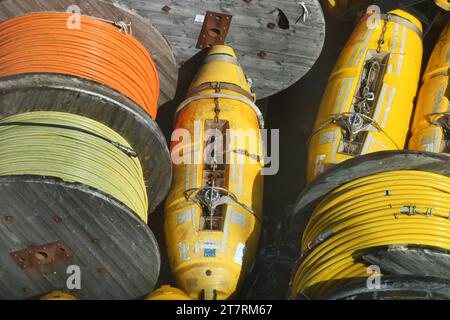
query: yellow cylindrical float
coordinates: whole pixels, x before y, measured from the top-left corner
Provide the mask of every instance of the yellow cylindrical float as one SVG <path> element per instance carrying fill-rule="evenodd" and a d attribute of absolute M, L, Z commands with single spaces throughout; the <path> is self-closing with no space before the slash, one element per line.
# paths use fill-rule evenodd
<path fill-rule="evenodd" d="M 76 297 L 70 294 L 59 291 L 54 291 L 42 297 L 38 300 L 44 300 L 63 301 L 78 300 Z"/>
<path fill-rule="evenodd" d="M 310 215 L 309 221 L 303 232 L 300 256 L 291 282 L 290 299 L 326 299 L 331 298 L 358 299 L 362 297 L 373 299 L 417 297 L 422 294 L 430 298 L 442 294 L 448 297 L 450 292 L 433 284 L 449 282 L 445 271 L 448 264 L 439 262 L 450 254 L 450 222 L 449 218 L 450 198 L 450 159 L 444 155 L 406 151 L 376 153 L 356 158 L 341 164 L 325 174 L 310 186 L 296 204 L 296 217 L 304 221 L 303 215 Z M 372 279 L 379 277 L 379 286 L 372 286 Z"/>
<path fill-rule="evenodd" d="M 164 300 L 169 301 L 173 300 L 178 301 L 187 300 L 191 300 L 191 298 L 185 293 L 179 289 L 173 287 L 169 285 L 165 285 L 160 288 L 156 290 L 145 299 L 148 300 L 152 300 L 157 301 Z"/>
<path fill-rule="evenodd" d="M 187 99 L 177 110 L 175 130 L 171 140 L 179 141 L 172 144 L 172 158 L 174 162 L 174 179 L 165 209 L 165 232 L 170 265 L 178 286 L 193 299 L 227 299 L 235 294 L 252 264 L 256 251 L 261 229 L 263 182 L 261 171 L 264 165 L 262 159 L 263 149 L 260 130 L 264 124 L 243 71 L 232 48 L 225 46 L 212 46 L 203 65 L 192 83 Z"/>
<path fill-rule="evenodd" d="M 309 145 L 307 176 L 309 183 L 333 165 L 354 157 L 379 151 L 403 149 L 408 134 L 410 119 L 413 108 L 413 100 L 416 94 L 422 59 L 422 24 L 410 14 L 400 10 L 395 10 L 386 14 L 378 24 L 375 15 L 367 15 L 362 18 L 343 50 L 330 77 L 319 111 Z"/>
<path fill-rule="evenodd" d="M 433 1 L 437 4 L 436 5 L 443 9 L 447 11 L 450 11 L 450 1 L 446 0 L 435 0 Z"/>
<path fill-rule="evenodd" d="M 427 68 L 424 74 L 416 108 L 412 131 L 412 135 L 409 144 L 409 149 L 422 151 L 450 153 L 450 90 L 449 81 L 450 59 L 450 25 L 447 25 L 437 43 L 429 61 Z"/>
<path fill-rule="evenodd" d="M 60 112 L 49 112 L 41 111 L 20 114 L 6 118 L 0 120 L 0 177 L 29 175 L 55 177 L 67 182 L 83 184 L 112 196 L 131 208 L 144 222 L 148 222 L 148 201 L 142 167 L 136 153 L 131 147 L 126 140 L 113 130 L 98 122 L 78 115 Z"/>

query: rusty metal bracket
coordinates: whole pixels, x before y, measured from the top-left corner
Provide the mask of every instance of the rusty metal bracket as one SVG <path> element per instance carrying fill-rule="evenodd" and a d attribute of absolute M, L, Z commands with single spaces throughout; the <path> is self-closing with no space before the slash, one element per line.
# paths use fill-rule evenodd
<path fill-rule="evenodd" d="M 208 11 L 206 14 L 202 29 L 200 34 L 196 48 L 203 49 L 215 45 L 223 45 L 227 36 L 231 23 L 232 19 L 232 15 L 227 14 Z"/>
<path fill-rule="evenodd" d="M 31 270 L 36 269 L 44 265 L 54 264 L 58 261 L 69 259 L 72 255 L 67 247 L 61 241 L 55 242 L 43 245 L 31 247 L 14 252 L 9 253 L 12 257 L 21 268 L 27 270 Z"/>

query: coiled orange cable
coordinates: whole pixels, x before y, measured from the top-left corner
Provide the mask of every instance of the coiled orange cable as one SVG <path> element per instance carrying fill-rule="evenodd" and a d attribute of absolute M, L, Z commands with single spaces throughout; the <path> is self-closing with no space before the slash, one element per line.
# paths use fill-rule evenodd
<path fill-rule="evenodd" d="M 156 67 L 145 47 L 137 40 L 130 35 L 123 32 L 114 24 L 86 16 L 80 16 L 80 29 L 70 29 L 68 23 L 71 18 L 71 13 L 33 13 L 11 19 L 0 24 L 0 77 L 31 73 L 52 73 L 65 74 L 93 80 L 108 86 L 122 93 L 137 103 L 155 119 L 157 112 L 157 104 L 159 92 L 159 82 Z"/>

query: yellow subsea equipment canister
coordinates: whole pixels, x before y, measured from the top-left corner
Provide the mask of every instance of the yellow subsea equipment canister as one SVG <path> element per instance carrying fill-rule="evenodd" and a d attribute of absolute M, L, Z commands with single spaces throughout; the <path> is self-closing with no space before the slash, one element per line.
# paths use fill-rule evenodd
<path fill-rule="evenodd" d="M 359 12 L 365 12 L 370 5 L 373 4 L 374 0 L 321 0 L 322 5 L 327 12 L 332 16 L 338 20 L 350 20 L 355 19 Z"/>
<path fill-rule="evenodd" d="M 330 77 L 319 111 L 309 145 L 307 177 L 309 182 L 333 165 L 354 157 L 379 151 L 403 149 L 405 145 L 420 74 L 422 55 L 422 24 L 410 14 L 400 10 L 395 10 L 381 16 L 382 20 L 378 21 L 375 15 L 367 15 L 362 18 L 343 50 Z"/>
<path fill-rule="evenodd" d="M 434 0 L 437 6 L 438 6 L 443 9 L 447 11 L 450 11 L 450 1 L 448 0 Z"/>
<path fill-rule="evenodd" d="M 41 297 L 39 300 L 56 300 L 65 301 L 74 300 L 78 300 L 76 297 L 70 294 L 59 291 L 54 291 L 50 293 Z"/>
<path fill-rule="evenodd" d="M 191 300 L 191 298 L 185 293 L 179 289 L 173 287 L 169 285 L 165 285 L 160 288 L 156 290 L 145 299 L 148 300 Z"/>
<path fill-rule="evenodd" d="M 243 279 L 250 269 L 257 249 L 261 228 L 263 183 L 261 172 L 264 165 L 262 159 L 263 149 L 260 129 L 264 126 L 262 115 L 254 103 L 254 97 L 249 87 L 248 82 L 232 48 L 225 46 L 213 46 L 192 84 L 187 99 L 178 107 L 171 153 L 174 164 L 174 181 L 165 207 L 165 232 L 170 265 L 178 286 L 193 299 L 226 299 L 232 297 L 236 292 Z"/>
<path fill-rule="evenodd" d="M 427 68 L 423 77 L 422 84 L 417 103 L 412 130 L 412 135 L 409 144 L 409 149 L 421 151 L 438 152 L 450 153 L 450 89 L 449 82 L 450 60 L 450 25 L 447 25 L 438 41 L 430 58 Z"/>

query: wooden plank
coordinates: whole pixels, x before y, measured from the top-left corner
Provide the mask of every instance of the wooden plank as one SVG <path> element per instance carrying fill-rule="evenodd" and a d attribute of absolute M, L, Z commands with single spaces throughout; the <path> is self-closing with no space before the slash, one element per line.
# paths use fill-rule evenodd
<path fill-rule="evenodd" d="M 166 140 L 155 121 L 135 103 L 118 92 L 93 81 L 64 75 L 50 74 L 34 74 L 32 75 L 20 75 L 0 79 L 0 118 L 31 111 L 57 111 L 77 114 L 100 122 L 119 133 L 133 148 L 137 153 L 142 166 L 149 199 L 149 212 L 152 212 L 158 206 L 168 193 L 171 184 L 172 172 L 172 165 Z"/>
<path fill-rule="evenodd" d="M 25 299 L 39 296 L 57 289 L 67 291 L 67 266 L 78 265 L 81 271 L 81 289 L 74 293 L 80 299 L 135 299 L 147 294 L 153 290 L 159 274 L 160 258 L 158 246 L 150 229 L 124 205 L 98 191 L 83 185 L 66 183 L 60 180 L 35 176 L 10 176 L 0 178 L 0 299 Z M 51 243 L 58 241 L 64 243 L 74 257 L 30 270 L 23 270 L 9 254 L 13 252 L 35 246 Z M 6 220 L 6 216 L 13 217 Z"/>
<path fill-rule="evenodd" d="M 378 265 L 384 274 L 395 275 L 406 275 L 434 277 L 446 279 L 450 280 L 450 276 L 448 271 L 450 267 L 450 251 L 442 249 L 437 247 L 408 244 L 402 245 L 395 245 L 371 247 L 358 253 L 358 260 L 367 265 Z"/>
<path fill-rule="evenodd" d="M 318 0 L 303 0 L 311 14 L 304 24 L 301 20 L 296 23 L 303 13 L 303 9 L 296 0 L 285 1 L 261 0 L 254 0 L 247 3 L 241 0 L 121 0 L 126 4 L 148 19 L 167 39 L 171 45 L 181 70 L 180 79 L 191 79 L 198 68 L 198 64 L 193 65 L 186 63 L 201 51 L 195 48 L 203 23 L 194 23 L 196 15 L 203 15 L 208 11 L 220 12 L 233 15 L 231 26 L 225 44 L 232 46 L 237 52 L 239 60 L 248 76 L 254 83 L 254 90 L 259 98 L 268 97 L 292 85 L 307 73 L 320 55 L 324 43 L 325 33 L 325 20 Z M 290 23 L 289 29 L 283 29 L 278 26 L 278 8 L 284 12 Z M 267 55 L 264 60 L 257 55 L 263 50 Z M 170 7 L 170 11 L 166 12 L 161 9 L 165 6 Z M 275 23 L 275 29 L 268 28 L 269 23 Z M 189 64 L 187 68 L 182 67 Z"/>
<path fill-rule="evenodd" d="M 81 14 L 113 21 L 124 21 L 131 24 L 132 28 L 133 36 L 143 44 L 147 49 L 155 63 L 157 68 L 160 81 L 160 93 L 159 104 L 160 106 L 173 99 L 176 91 L 178 75 L 178 70 L 175 59 L 169 44 L 165 39 L 151 23 L 122 4 L 99 0 L 0 0 L 0 22 L 18 16 L 34 12 L 66 12 L 69 7 L 75 5 L 81 8 Z"/>

